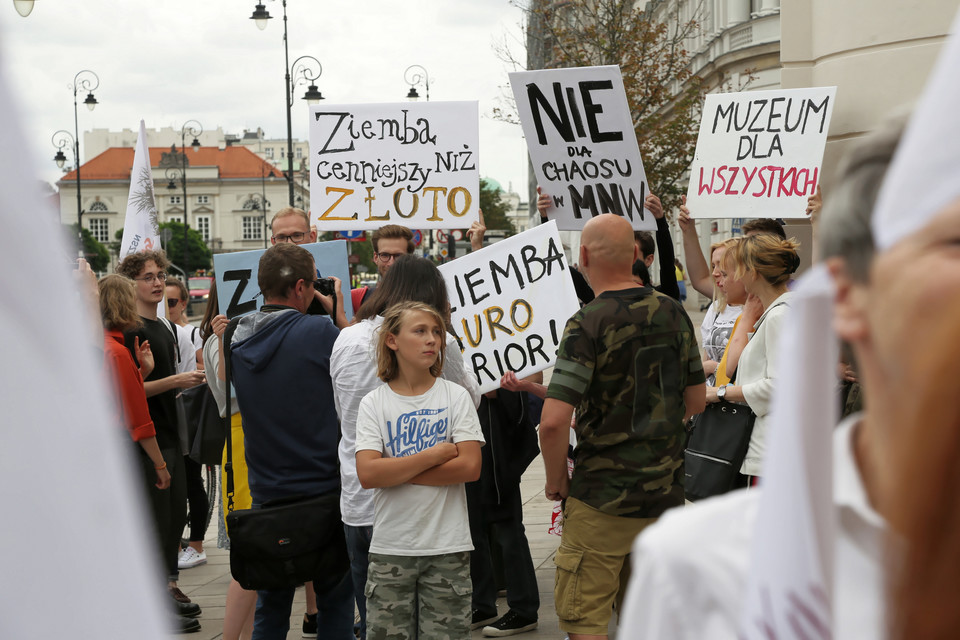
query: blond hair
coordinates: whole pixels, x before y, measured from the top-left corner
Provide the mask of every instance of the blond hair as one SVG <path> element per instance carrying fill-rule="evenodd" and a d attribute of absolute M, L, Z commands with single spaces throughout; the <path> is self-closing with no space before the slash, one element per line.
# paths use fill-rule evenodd
<path fill-rule="evenodd" d="M 105 276 L 98 281 L 100 314 L 103 326 L 106 330 L 117 331 L 126 331 L 139 327 L 142 322 L 138 313 L 136 303 L 136 286 L 133 280 L 119 274 L 110 274 Z"/>
<path fill-rule="evenodd" d="M 799 243 L 794 240 L 784 240 L 774 235 L 768 234 L 760 234 L 743 238 L 736 247 L 735 254 L 737 265 L 735 276 L 739 279 L 749 270 L 756 273 L 771 285 L 776 286 L 786 283 L 800 266 L 800 259 L 797 252 Z"/>
<path fill-rule="evenodd" d="M 717 303 L 717 313 L 718 315 L 724 312 L 727 306 L 726 293 L 714 284 L 713 290 L 714 292 L 713 300 Z M 726 241 L 721 241 L 719 242 L 715 242 L 710 245 L 709 255 L 711 266 L 712 267 L 712 254 L 718 249 L 723 249 L 726 253 Z M 711 278 L 713 269 L 711 268 Z"/>
<path fill-rule="evenodd" d="M 394 304 L 384 312 L 383 320 L 377 339 L 377 376 L 386 383 L 395 379 L 399 373 L 399 367 L 396 352 L 385 343 L 388 335 L 397 335 L 402 328 L 406 316 L 413 312 L 421 312 L 429 314 L 437 323 L 441 331 L 437 358 L 430 368 L 430 374 L 434 377 L 439 377 L 443 369 L 445 354 L 446 332 L 443 316 L 433 307 L 424 303 L 412 301 L 408 301 Z"/>

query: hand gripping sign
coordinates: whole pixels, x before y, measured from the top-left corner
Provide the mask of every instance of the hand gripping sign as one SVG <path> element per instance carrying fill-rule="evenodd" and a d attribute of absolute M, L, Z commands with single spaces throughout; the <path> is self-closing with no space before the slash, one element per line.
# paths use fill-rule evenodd
<path fill-rule="evenodd" d="M 463 346 L 464 361 L 477 377 L 481 393 L 497 389 L 501 378 L 507 371 L 513 371 L 521 378 L 554 365 L 560 340 L 566 321 L 580 308 L 555 222 L 551 221 L 438 267 L 446 280 L 451 307 L 453 328 Z"/>
<path fill-rule="evenodd" d="M 687 203 L 693 217 L 710 218 L 804 218 L 807 198 L 816 192 L 837 87 L 815 88 L 711 94 L 706 96 L 696 150 L 688 186 Z"/>

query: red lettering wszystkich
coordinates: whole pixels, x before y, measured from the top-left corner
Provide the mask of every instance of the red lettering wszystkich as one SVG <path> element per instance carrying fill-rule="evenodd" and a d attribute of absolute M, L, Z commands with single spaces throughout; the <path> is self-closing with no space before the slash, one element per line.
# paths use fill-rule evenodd
<path fill-rule="evenodd" d="M 698 195 L 706 194 L 761 197 L 774 198 L 809 195 L 815 193 L 818 180 L 819 168 L 804 168 L 772 166 L 755 167 L 751 170 L 745 167 L 723 165 L 708 171 L 701 166 L 699 176 Z"/>

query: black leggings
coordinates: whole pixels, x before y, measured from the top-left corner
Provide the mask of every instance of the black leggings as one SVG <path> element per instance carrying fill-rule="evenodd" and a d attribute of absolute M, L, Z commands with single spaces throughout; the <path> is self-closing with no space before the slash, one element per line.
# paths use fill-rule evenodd
<path fill-rule="evenodd" d="M 209 508 L 209 500 L 203 485 L 202 473 L 204 466 L 185 455 L 186 491 L 190 514 L 189 522 L 191 542 L 202 541 L 205 537 L 207 526 L 207 515 Z"/>
<path fill-rule="evenodd" d="M 177 563 L 179 552 L 180 537 L 185 524 L 186 514 L 186 482 L 184 476 L 183 456 L 176 449 L 160 449 L 171 477 L 171 484 L 168 489 L 158 490 L 155 485 L 157 479 L 154 464 L 138 445 L 139 458 L 147 491 L 151 513 L 154 524 L 161 557 L 169 579 L 175 580 L 178 573 Z"/>

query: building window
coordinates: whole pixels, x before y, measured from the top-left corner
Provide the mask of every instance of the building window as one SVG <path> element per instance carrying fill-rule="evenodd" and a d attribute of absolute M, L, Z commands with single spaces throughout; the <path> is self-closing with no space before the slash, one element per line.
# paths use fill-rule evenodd
<path fill-rule="evenodd" d="M 267 148 L 265 151 L 266 157 L 269 159 L 273 159 L 274 155 L 274 150 L 271 146 L 271 148 Z"/>
<path fill-rule="evenodd" d="M 198 232 L 204 242 L 208 242 L 210 239 L 210 216 L 204 215 L 196 217 L 196 224 L 195 228 Z"/>
<path fill-rule="evenodd" d="M 182 204 L 182 196 L 178 195 L 171 195 L 173 196 L 169 196 L 169 203 L 172 205 L 178 205 Z"/>
<path fill-rule="evenodd" d="M 97 202 L 92 203 L 89 209 L 90 212 L 107 212 L 108 208 L 105 203 L 99 201 L 95 201 Z"/>
<path fill-rule="evenodd" d="M 303 150 L 302 147 L 297 147 L 296 150 L 296 158 L 298 159 L 302 159 L 302 154 Z"/>
<path fill-rule="evenodd" d="M 283 159 L 285 158 L 285 149 L 282 149 L 281 147 L 280 154 L 280 158 Z"/>
<path fill-rule="evenodd" d="M 91 218 L 89 221 L 89 228 L 94 238 L 99 242 L 104 243 L 109 242 L 109 226 L 107 218 Z"/>
<path fill-rule="evenodd" d="M 259 216 L 244 216 L 242 219 L 242 240 L 260 240 L 263 238 L 262 231 L 263 218 Z"/>
<path fill-rule="evenodd" d="M 209 204 L 210 200 L 210 196 L 208 195 L 198 195 L 197 198 L 197 204 Z"/>
<path fill-rule="evenodd" d="M 167 219 L 168 222 L 173 222 L 182 223 L 183 219 L 182 216 L 178 215 L 170 215 Z"/>

